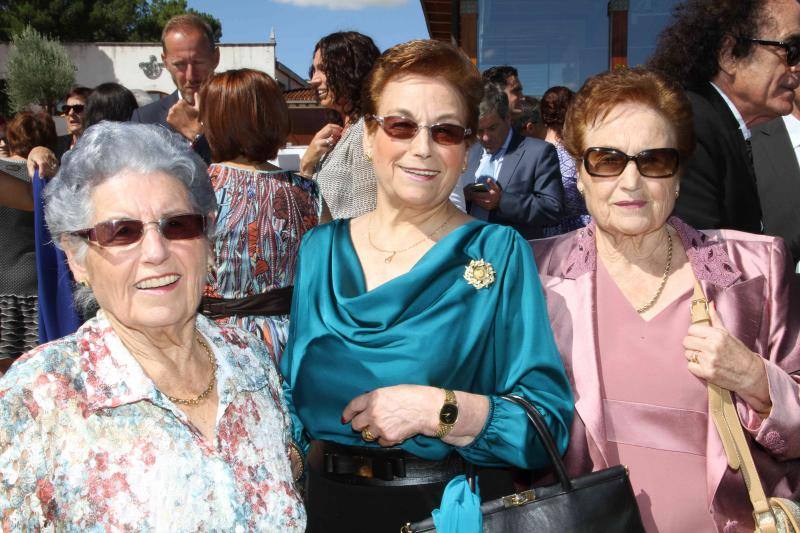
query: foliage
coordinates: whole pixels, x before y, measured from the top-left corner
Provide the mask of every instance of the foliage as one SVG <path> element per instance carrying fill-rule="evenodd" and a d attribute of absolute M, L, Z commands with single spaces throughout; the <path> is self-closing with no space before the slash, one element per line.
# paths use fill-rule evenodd
<path fill-rule="evenodd" d="M 12 34 L 19 33 L 27 24 L 42 33 L 65 42 L 156 42 L 160 40 L 162 28 L 169 18 L 179 13 L 195 13 L 208 21 L 214 31 L 216 42 L 222 34 L 220 21 L 211 15 L 188 8 L 186 0 L 0 0 L 0 40 L 8 40 Z"/>
<path fill-rule="evenodd" d="M 71 88 L 75 78 L 75 68 L 66 51 L 60 43 L 43 36 L 28 25 L 18 34 L 13 35 L 7 63 L 7 92 L 11 109 L 15 111 L 21 110 L 33 103 L 50 108 Z"/>

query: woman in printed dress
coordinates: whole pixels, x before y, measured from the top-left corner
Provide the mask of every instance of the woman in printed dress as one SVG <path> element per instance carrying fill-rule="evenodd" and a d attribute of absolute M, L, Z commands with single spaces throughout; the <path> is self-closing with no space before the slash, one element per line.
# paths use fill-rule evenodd
<path fill-rule="evenodd" d="M 197 313 L 205 282 L 217 203 L 203 162 L 179 137 L 158 126 L 105 122 L 89 128 L 63 160 L 63 167 L 45 190 L 46 220 L 55 242 L 64 249 L 78 286 L 76 299 L 85 307 L 96 306 L 100 310 L 73 334 L 35 349 L 20 358 L 0 381 L 0 524 L 4 531 L 56 530 L 61 531 L 304 531 L 306 519 L 302 502 L 294 486 L 289 453 L 291 423 L 284 406 L 278 375 L 263 342 L 238 328 L 219 325 Z"/>
<path fill-rule="evenodd" d="M 247 68 L 215 74 L 200 92 L 201 119 L 205 126 L 205 134 L 211 148 L 213 164 L 208 168 L 218 203 L 217 223 L 218 231 L 214 247 L 214 264 L 210 271 L 202 312 L 221 323 L 236 324 L 260 337 L 269 347 L 274 359 L 279 358 L 286 341 L 296 260 L 301 237 L 318 222 L 319 202 L 315 183 L 272 165 L 268 161 L 276 158 L 278 150 L 284 144 L 289 133 L 288 109 L 278 84 L 265 73 Z"/>

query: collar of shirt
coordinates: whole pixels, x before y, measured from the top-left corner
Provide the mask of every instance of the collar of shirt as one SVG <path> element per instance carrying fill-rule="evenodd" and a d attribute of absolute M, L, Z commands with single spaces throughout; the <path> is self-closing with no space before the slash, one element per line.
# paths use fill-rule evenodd
<path fill-rule="evenodd" d="M 77 339 L 80 364 L 86 376 L 87 409 L 91 412 L 146 400 L 173 412 L 180 418 L 184 418 L 183 414 L 156 386 L 114 331 L 102 309 L 97 315 L 78 330 Z M 268 371 L 252 352 L 244 337 L 228 335 L 228 331 L 202 316 L 197 315 L 197 328 L 214 355 L 218 365 L 216 377 L 219 400 L 218 419 L 239 392 L 259 390 L 267 384 Z"/>
<path fill-rule="evenodd" d="M 513 129 L 509 127 L 509 131 L 505 140 L 501 148 L 491 155 L 491 160 L 501 162 L 508 148 L 513 135 Z M 488 154 L 484 148 L 484 155 Z"/>
<path fill-rule="evenodd" d="M 724 92 L 716 85 L 712 82 L 709 82 L 720 95 L 728 106 L 733 114 L 737 122 L 745 140 L 750 140 L 751 136 L 751 131 L 747 126 L 740 112 Z"/>
<path fill-rule="evenodd" d="M 797 117 L 792 114 L 782 117 L 789 136 L 792 147 L 796 150 L 800 147 L 800 121 Z"/>

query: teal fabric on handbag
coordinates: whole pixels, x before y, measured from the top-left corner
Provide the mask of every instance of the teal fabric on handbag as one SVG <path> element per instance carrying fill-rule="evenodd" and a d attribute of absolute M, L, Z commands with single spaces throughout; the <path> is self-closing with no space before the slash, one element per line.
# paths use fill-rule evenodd
<path fill-rule="evenodd" d="M 281 362 L 285 397 L 293 421 L 294 439 L 305 450 L 309 437 L 351 446 L 379 446 L 362 440 L 361 434 L 341 422 L 342 411 L 353 398 L 378 388 L 402 384 L 417 384 L 487 395 L 491 407 L 484 429 L 469 446 L 455 447 L 431 436 L 415 435 L 398 446 L 422 459 L 441 460 L 455 450 L 473 464 L 484 466 L 515 466 L 539 469 L 550 462 L 520 406 L 497 399 L 499 395 L 512 393 L 524 397 L 538 406 L 562 452 L 566 447 L 573 411 L 571 390 L 553 338 L 539 277 L 529 244 L 513 228 L 472 220 L 444 236 L 407 272 L 367 292 L 363 271 L 351 239 L 349 220 L 338 220 L 311 230 L 305 235 L 298 259 L 288 341 Z M 464 278 L 469 265 L 482 259 L 494 272 L 494 280 L 479 288 Z"/>
<path fill-rule="evenodd" d="M 481 503 L 477 476 L 475 480 L 475 492 L 472 491 L 464 475 L 459 475 L 452 479 L 447 485 L 443 494 L 440 508 L 433 510 L 432 515 L 437 533 L 481 533 L 483 529 L 480 507 Z"/>

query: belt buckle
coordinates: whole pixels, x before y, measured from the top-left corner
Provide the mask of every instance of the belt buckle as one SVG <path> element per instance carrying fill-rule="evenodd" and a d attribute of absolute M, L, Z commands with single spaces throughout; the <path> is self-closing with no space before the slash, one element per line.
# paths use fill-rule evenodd
<path fill-rule="evenodd" d="M 361 456 L 353 456 L 354 466 L 354 470 L 353 475 L 358 477 L 369 478 L 374 478 L 373 466 L 373 462 L 372 458 Z"/>

